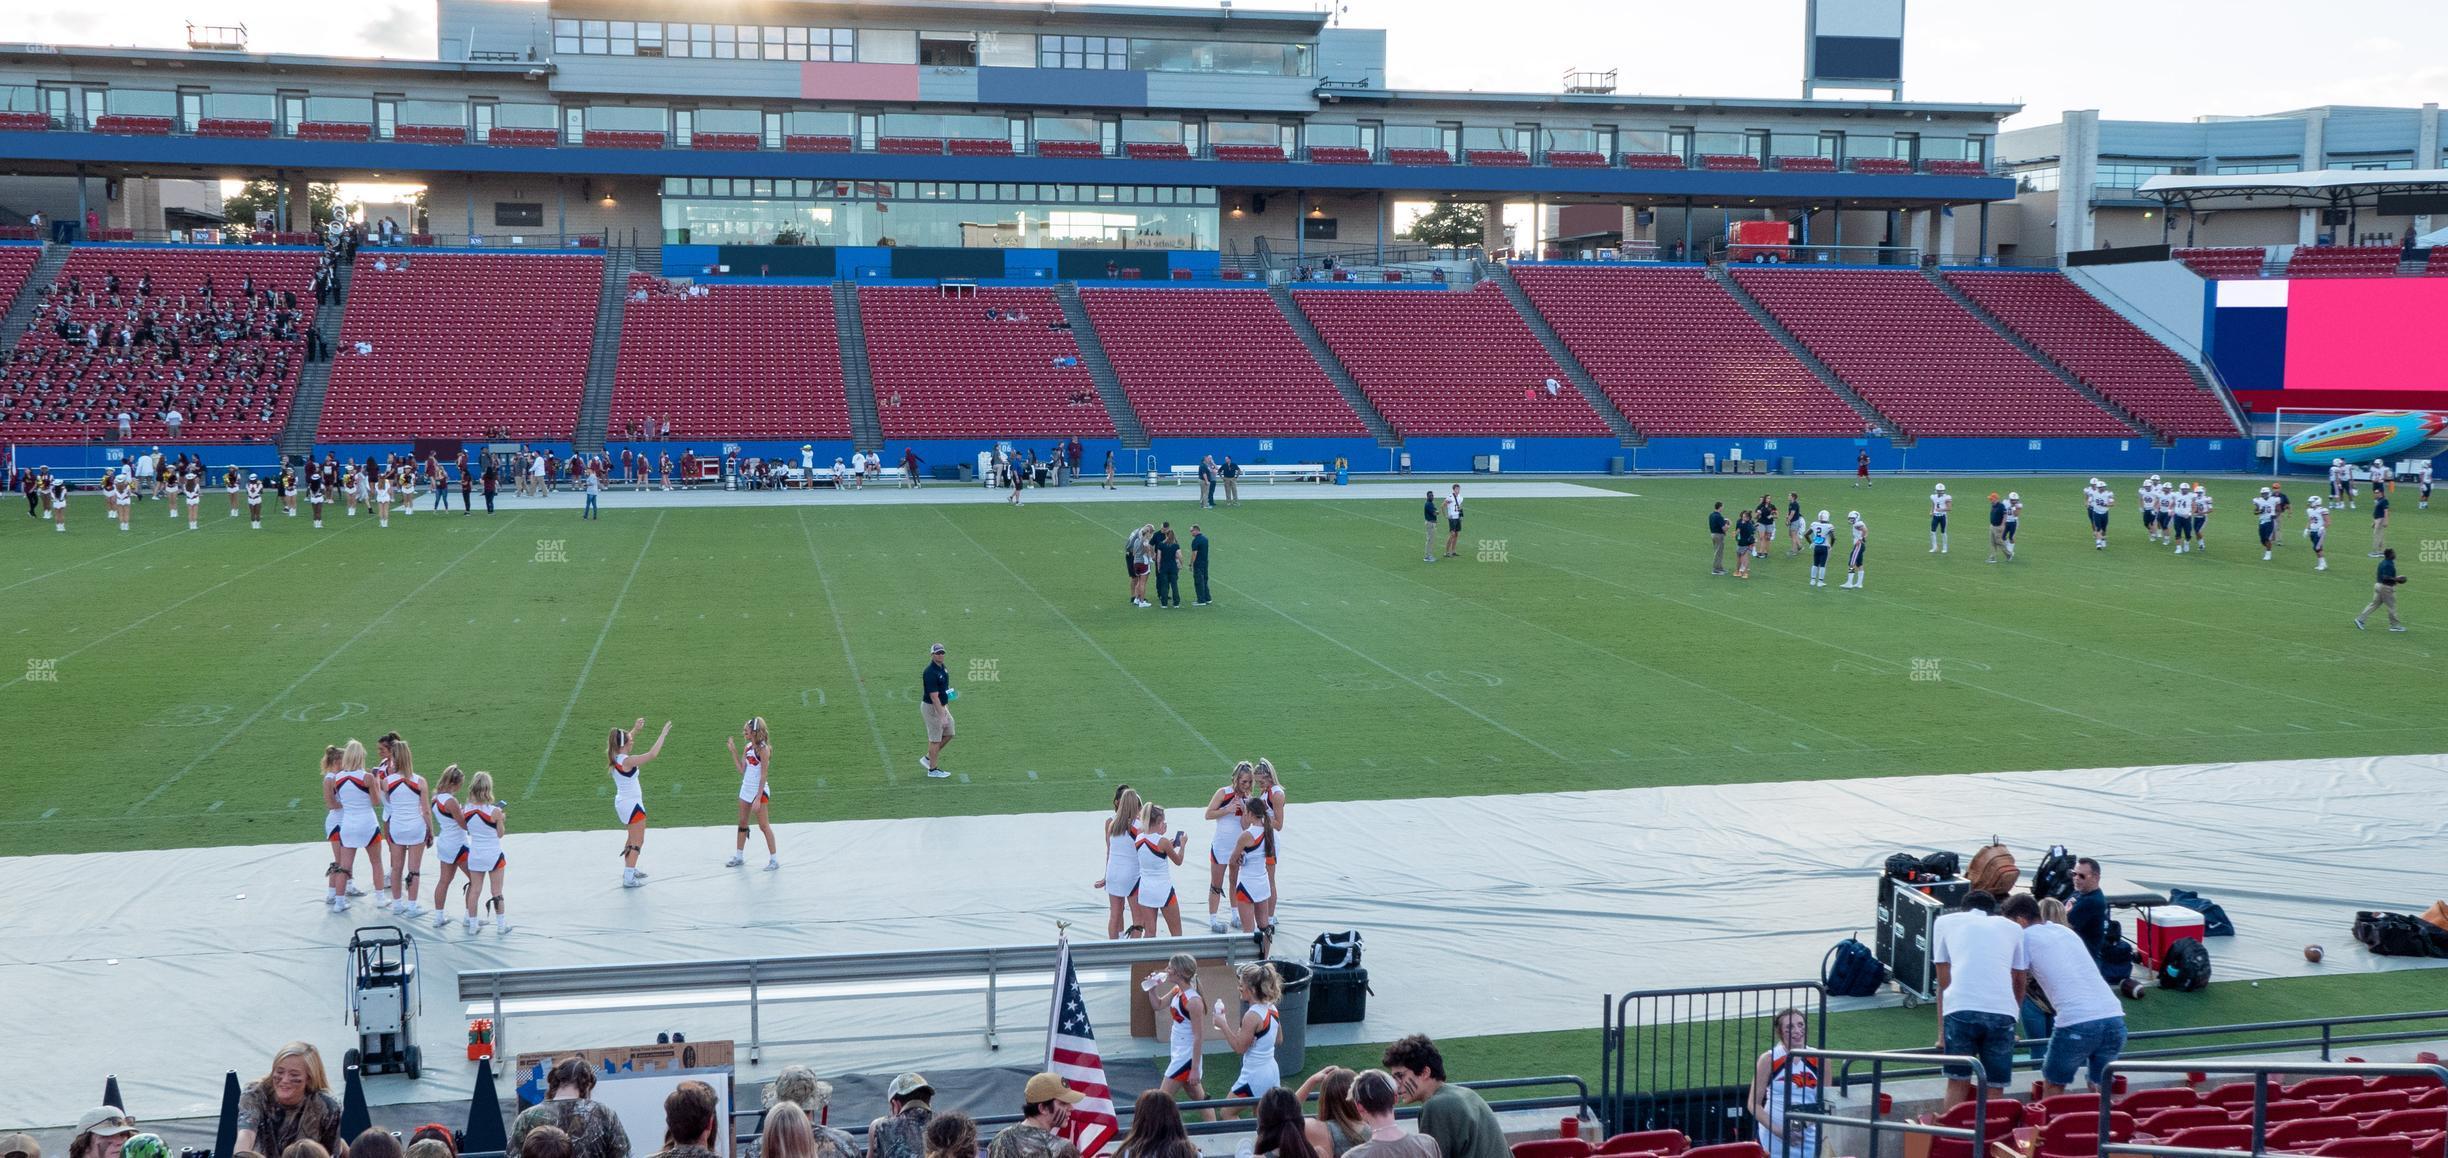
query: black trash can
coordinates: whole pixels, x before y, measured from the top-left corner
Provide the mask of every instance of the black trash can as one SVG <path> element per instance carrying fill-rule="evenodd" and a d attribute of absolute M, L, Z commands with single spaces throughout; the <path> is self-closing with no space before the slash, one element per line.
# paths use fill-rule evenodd
<path fill-rule="evenodd" d="M 1275 968 L 1283 983 L 1283 991 L 1277 1007 L 1280 1036 L 1276 1051 L 1279 1071 L 1287 1076 L 1304 1071 L 1305 1042 L 1313 969 L 1309 964 L 1282 959 L 1270 959 L 1269 963 Z"/>

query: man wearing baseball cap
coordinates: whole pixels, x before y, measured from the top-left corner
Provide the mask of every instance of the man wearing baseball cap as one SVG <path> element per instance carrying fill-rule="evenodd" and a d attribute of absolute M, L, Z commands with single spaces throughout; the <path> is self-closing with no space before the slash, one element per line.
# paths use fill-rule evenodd
<path fill-rule="evenodd" d="M 1060 1076 L 1042 1071 L 1029 1079 L 1024 1090 L 1023 1121 L 999 1131 L 988 1148 L 987 1158 L 1079 1158 L 1076 1146 L 1059 1134 L 1070 1118 L 1070 1107 L 1084 1099 L 1084 1093 L 1068 1087 Z"/>
<path fill-rule="evenodd" d="M 936 1113 L 931 1104 L 934 1091 L 922 1074 L 907 1072 L 897 1076 L 887 1089 L 890 1114 L 873 1120 L 868 1131 L 868 1158 L 922 1158 L 925 1153 L 924 1132 Z"/>
<path fill-rule="evenodd" d="M 948 705 L 957 694 L 951 688 L 945 662 L 946 647 L 939 642 L 932 645 L 930 663 L 922 673 L 922 713 L 929 745 L 921 763 L 928 778 L 946 778 L 951 774 L 936 764 L 935 759 L 955 735 L 954 721 Z"/>
<path fill-rule="evenodd" d="M 130 1137 L 137 1133 L 137 1127 L 124 1110 L 114 1106 L 99 1106 L 85 1112 L 79 1119 L 71 1145 L 72 1150 L 78 1149 L 77 1142 L 92 1134 L 93 1140 L 85 1151 L 85 1158 L 118 1158 Z"/>

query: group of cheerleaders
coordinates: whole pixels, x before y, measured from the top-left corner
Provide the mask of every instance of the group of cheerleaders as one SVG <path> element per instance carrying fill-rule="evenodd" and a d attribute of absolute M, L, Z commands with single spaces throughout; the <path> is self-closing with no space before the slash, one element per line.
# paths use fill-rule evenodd
<path fill-rule="evenodd" d="M 405 464 L 370 474 L 350 469 L 328 485 L 323 473 L 309 472 L 303 491 L 315 528 L 322 528 L 323 508 L 334 495 L 345 505 L 346 517 L 355 517 L 361 505 L 373 511 L 382 527 L 387 527 L 395 499 L 403 515 L 414 513 L 415 473 Z M 266 490 L 271 490 L 284 516 L 297 517 L 301 491 L 294 470 L 282 469 L 268 486 L 256 472 L 243 475 L 234 466 L 223 471 L 221 480 L 229 500 L 229 518 L 241 515 L 241 497 L 253 529 L 261 529 Z M 200 529 L 200 510 L 205 483 L 198 472 L 190 470 L 172 485 L 166 479 L 163 493 L 171 520 L 178 520 L 182 501 L 189 530 Z M 106 518 L 115 518 L 122 532 L 132 530 L 132 511 L 139 498 L 137 480 L 125 469 L 103 480 L 100 491 L 108 510 Z M 58 532 L 67 531 L 68 483 L 45 472 L 31 484 L 38 498 L 47 495 L 50 518 Z"/>
<path fill-rule="evenodd" d="M 327 835 L 333 851 L 324 900 L 333 913 L 347 912 L 351 898 L 367 895 L 352 882 L 358 854 L 364 851 L 378 906 L 411 919 L 424 913 L 418 885 L 426 849 L 432 847 L 440 867 L 432 901 L 434 926 L 443 929 L 450 921 L 450 886 L 462 873 L 466 930 L 479 930 L 479 885 L 490 885 L 487 901 L 500 933 L 510 932 L 504 894 L 506 806 L 496 798 L 492 775 L 481 770 L 469 776 L 453 763 L 431 783 L 415 772 L 410 745 L 395 731 L 377 740 L 378 761 L 369 769 L 364 745 L 355 740 L 326 749 L 321 773 Z M 637 867 L 648 819 L 638 770 L 658 756 L 672 726 L 667 722 L 651 748 L 633 753 L 633 737 L 646 726 L 642 717 L 627 729 L 611 729 L 607 749 L 608 771 L 615 787 L 615 810 L 628 838 L 622 849 L 623 887 L 641 887 L 648 875 Z M 737 843 L 726 868 L 742 866 L 751 821 L 761 830 L 769 852 L 766 870 L 779 869 L 777 841 L 770 822 L 769 737 L 762 716 L 745 722 L 741 738 L 725 740 L 742 779 Z"/>
<path fill-rule="evenodd" d="M 1171 955 L 1165 970 L 1150 974 L 1141 984 L 1159 1024 L 1169 1024 L 1169 1053 L 1160 1088 L 1180 1100 L 1207 1100 L 1202 1067 L 1204 1027 L 1211 1024 L 1242 1058 L 1239 1077 L 1228 1095 L 1235 1098 L 1258 1098 L 1283 1084 L 1276 1053 L 1282 1034 L 1276 1006 L 1282 995 L 1282 975 L 1265 960 L 1240 967 L 1235 973 L 1243 1010 L 1235 1019 L 1221 998 L 1202 1010 L 1195 957 L 1185 953 Z M 1299 1091 L 1304 1102 L 1334 1067 L 1326 1067 Z M 1213 1111 L 1207 1111 L 1206 1120 L 1217 1120 Z"/>
<path fill-rule="evenodd" d="M 1229 919 L 1220 911 L 1225 897 L 1232 898 L 1229 928 L 1258 934 L 1261 955 L 1270 950 L 1275 929 L 1277 845 L 1286 807 L 1285 793 L 1269 760 L 1236 763 L 1231 783 L 1215 791 L 1203 815 L 1215 824 L 1210 850 L 1209 929 L 1216 934 L 1226 931 Z M 1166 811 L 1123 784 L 1115 793 L 1113 815 L 1102 825 L 1106 851 L 1105 876 L 1093 885 L 1107 894 L 1109 904 L 1108 939 L 1154 937 L 1160 916 L 1171 936 L 1181 936 L 1180 905 L 1171 870 L 1184 862 L 1188 832 L 1168 832 Z"/>

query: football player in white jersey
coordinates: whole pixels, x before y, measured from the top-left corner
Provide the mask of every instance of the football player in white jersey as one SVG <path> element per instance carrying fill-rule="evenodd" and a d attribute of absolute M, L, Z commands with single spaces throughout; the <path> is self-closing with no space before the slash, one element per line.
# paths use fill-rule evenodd
<path fill-rule="evenodd" d="M 1948 544 L 1948 517 L 1954 499 L 1946 491 L 1945 483 L 1938 483 L 1930 497 L 1931 513 L 1930 529 L 1931 541 L 1929 553 L 1946 553 Z"/>
<path fill-rule="evenodd" d="M 2315 571 L 2327 570 L 2325 555 L 2325 538 L 2329 515 L 2329 510 L 2318 496 L 2314 496 L 2309 500 L 2306 516 L 2305 535 L 2315 553 L 2316 561 Z"/>
<path fill-rule="evenodd" d="M 2102 485 L 2094 491 L 2089 500 L 2088 511 L 2095 538 L 2095 549 L 2104 550 L 2107 544 L 2109 513 L 2115 501 L 2113 490 Z"/>
<path fill-rule="evenodd" d="M 2252 503 L 2258 525 L 2259 539 L 2264 549 L 2263 560 L 2271 560 L 2277 534 L 2277 501 L 2270 487 L 2263 487 Z"/>
<path fill-rule="evenodd" d="M 2185 484 L 2176 484 L 2172 491 L 2164 495 L 2161 500 L 2163 519 L 2169 526 L 2170 540 L 2175 543 L 2175 554 L 2186 553 L 2190 532 L 2191 495 Z"/>
<path fill-rule="evenodd" d="M 2202 483 L 2193 483 L 2190 499 L 2188 533 L 2192 542 L 2193 549 L 2197 552 L 2206 550 L 2206 525 L 2213 509 L 2213 498 Z"/>
<path fill-rule="evenodd" d="M 1848 518 L 1851 530 L 1851 546 L 1848 558 L 1848 580 L 1842 587 L 1859 589 L 1866 585 L 1866 546 L 1867 528 L 1858 511 L 1848 512 Z"/>
<path fill-rule="evenodd" d="M 1815 587 L 1825 587 L 1825 578 L 1828 557 L 1832 543 L 1833 529 L 1830 523 L 1828 510 L 1820 510 L 1815 520 L 1809 524 L 1806 532 L 1812 555 L 1809 585 Z"/>
<path fill-rule="evenodd" d="M 2342 458 L 2334 458 L 2329 470 L 2330 498 L 2331 503 L 2341 503 L 2345 498 L 2344 492 L 2350 472 Z"/>
<path fill-rule="evenodd" d="M 2092 477 L 2083 489 L 2083 509 L 2087 517 L 2091 499 L 2101 487 L 2105 485 L 2098 477 Z"/>
<path fill-rule="evenodd" d="M 2155 475 L 2143 480 L 2136 488 L 2135 502 L 2139 516 L 2144 524 L 2147 541 L 2156 543 L 2161 541 L 2159 522 L 2158 480 Z"/>
<path fill-rule="evenodd" d="M 2419 484 L 2418 510 L 2427 510 L 2431 495 L 2433 482 L 2433 469 L 2431 461 L 2426 459 L 2422 462 L 2417 471 L 2417 480 Z"/>
<path fill-rule="evenodd" d="M 2023 505 L 2019 497 L 2019 492 L 2008 492 L 2006 518 L 2004 526 L 2004 536 L 2007 560 L 2011 562 L 2015 558 L 2016 540 Z"/>

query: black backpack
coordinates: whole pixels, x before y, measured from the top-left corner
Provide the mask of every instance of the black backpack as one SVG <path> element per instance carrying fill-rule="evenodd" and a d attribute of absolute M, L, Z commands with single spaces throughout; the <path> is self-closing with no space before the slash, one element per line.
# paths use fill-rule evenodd
<path fill-rule="evenodd" d="M 1879 961 L 1869 947 L 1855 938 L 1848 938 L 1834 946 L 1823 960 L 1823 987 L 1828 996 L 1864 997 L 1876 994 L 1889 979 L 1890 970 Z"/>
<path fill-rule="evenodd" d="M 1363 956 L 1363 939 L 1359 931 L 1348 931 L 1321 933 L 1314 939 L 1310 952 L 1310 964 L 1317 969 L 1343 970 L 1361 968 Z"/>
<path fill-rule="evenodd" d="M 1920 859 L 1919 871 L 1932 877 L 1943 879 L 1951 878 L 1961 875 L 1961 860 L 1957 853 L 1950 851 L 1933 852 Z"/>
<path fill-rule="evenodd" d="M 2161 963 L 2158 974 L 2160 988 L 2180 992 L 2196 992 L 2206 987 L 2211 977 L 2211 960 L 2205 945 L 2199 939 L 2185 938 L 2170 946 Z"/>
<path fill-rule="evenodd" d="M 1899 853 L 1892 854 L 1885 860 L 1884 871 L 1886 876 L 1903 881 L 1911 881 L 1919 870 L 1920 858 L 1911 853 Z"/>
<path fill-rule="evenodd" d="M 2433 957 L 2448 956 L 2448 935 L 2440 934 L 2420 919 L 2407 914 L 2370 911 L 2358 912 L 2353 929 L 2355 937 L 2375 954 L 2393 956 Z"/>
<path fill-rule="evenodd" d="M 2046 899 L 2051 898 L 2069 903 L 2075 894 L 2071 875 L 2078 859 L 2062 845 L 2052 845 L 2034 870 L 2031 891 L 2035 898 Z"/>

